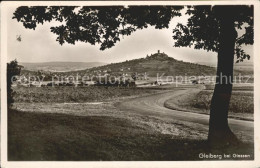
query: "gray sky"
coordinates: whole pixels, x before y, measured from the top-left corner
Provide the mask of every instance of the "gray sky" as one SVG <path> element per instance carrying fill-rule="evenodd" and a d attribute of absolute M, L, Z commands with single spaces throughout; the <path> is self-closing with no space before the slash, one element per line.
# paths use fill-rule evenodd
<path fill-rule="evenodd" d="M 174 58 L 180 60 L 192 62 L 208 62 L 212 63 L 216 62 L 216 58 L 217 54 L 212 52 L 207 52 L 203 50 L 195 50 L 191 48 L 173 48 L 174 41 L 172 38 L 172 30 L 178 22 L 185 22 L 188 16 L 174 17 L 170 24 L 170 28 L 166 29 L 158 30 L 153 27 L 141 30 L 138 30 L 129 36 L 125 36 L 113 47 L 104 51 L 99 51 L 99 46 L 95 46 L 85 43 L 79 42 L 74 45 L 68 44 L 60 45 L 56 40 L 56 35 L 50 32 L 51 25 L 58 23 L 50 23 L 46 22 L 45 24 L 37 26 L 36 30 L 25 29 L 22 24 L 13 19 L 11 19 L 12 15 L 16 8 L 14 6 L 8 10 L 8 18 L 10 18 L 8 24 L 8 61 L 12 60 L 16 58 L 19 62 L 44 62 L 57 61 L 80 62 L 103 62 L 107 63 L 118 62 L 144 57 L 148 54 L 155 53 L 158 49 Z M 248 53 L 252 55 L 253 46 L 244 48 Z M 21 35 L 23 41 L 19 42 L 16 39 L 16 35 Z"/>

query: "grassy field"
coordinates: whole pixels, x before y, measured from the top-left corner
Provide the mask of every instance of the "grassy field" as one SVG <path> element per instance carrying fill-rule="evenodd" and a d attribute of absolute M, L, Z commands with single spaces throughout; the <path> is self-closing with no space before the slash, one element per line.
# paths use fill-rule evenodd
<path fill-rule="evenodd" d="M 79 116 L 63 114 L 40 113 L 22 112 L 14 110 L 10 110 L 8 116 L 8 160 L 15 161 L 42 161 L 40 160 L 50 161 L 54 160 L 59 161 L 67 160 L 76 161 L 86 160 L 95 161 L 107 161 L 111 160 L 115 161 L 144 160 L 142 161 L 157 160 L 204 160 L 199 158 L 199 153 L 211 153 L 216 154 L 223 153 L 250 154 L 250 159 L 254 159 L 253 144 L 242 143 L 238 146 L 221 149 L 210 149 L 206 140 L 207 136 L 207 132 L 203 132 L 199 133 L 198 130 L 193 130 L 187 126 L 179 124 L 168 123 L 147 117 L 145 118 L 134 116 L 136 119 L 106 116 Z M 153 128 L 163 128 L 169 124 L 175 130 L 179 130 L 179 134 L 161 133 L 161 130 Z"/>
<path fill-rule="evenodd" d="M 224 153 L 250 154 L 250 160 L 254 159 L 254 152 L 253 143 L 244 140 L 240 145 L 227 147 L 220 149 L 210 149 L 207 143 L 207 136 L 208 128 L 203 128 L 200 130 L 194 129 L 194 124 L 186 122 L 175 120 L 171 122 L 145 115 L 137 114 L 130 111 L 121 111 L 114 106 L 114 103 L 123 99 L 127 102 L 127 99 L 156 93 L 161 91 L 157 89 L 141 88 L 123 88 L 87 87 L 77 88 L 71 87 L 21 88 L 17 87 L 13 109 L 9 109 L 8 114 L 8 160 L 13 161 L 83 161 L 108 161 L 112 160 L 117 161 L 141 160 L 145 161 L 176 160 L 204 160 L 199 158 L 199 153 L 211 153 L 215 154 Z"/>
<path fill-rule="evenodd" d="M 171 99 L 165 102 L 165 106 L 169 108 L 181 110 L 186 111 L 191 111 L 200 113 L 209 114 L 210 108 L 211 99 L 213 94 L 213 90 L 195 90 L 181 96 L 177 99 Z M 229 108 L 229 117 L 234 118 L 236 118 L 248 120 L 253 120 L 254 106 L 254 99 L 253 91 L 241 91 L 241 89 L 239 90 L 233 90 L 231 98 Z"/>
<path fill-rule="evenodd" d="M 244 84 L 234 84 L 233 87 L 233 91 L 253 91 L 254 89 L 253 80 L 252 83 Z M 212 85 L 205 85 L 205 89 L 208 90 L 214 90 L 215 85 L 211 84 Z"/>
<path fill-rule="evenodd" d="M 133 96 L 156 93 L 156 90 L 147 89 L 143 88 L 129 88 L 107 87 L 97 87 L 93 86 L 89 87 L 68 87 L 41 87 L 40 88 L 36 87 L 15 87 L 14 89 L 16 93 L 14 98 L 16 102 L 25 102 L 32 103 L 30 102 L 52 103 L 75 102 L 87 102 L 104 101 L 108 101 L 119 98 Z"/>
<path fill-rule="evenodd" d="M 232 94 L 230 102 L 229 110 L 234 113 L 244 113 L 253 114 L 254 110 L 254 107 L 253 92 L 249 91 L 234 91 Z M 194 100 L 191 104 L 194 107 L 200 109 L 208 110 L 212 95 L 213 95 L 213 91 L 203 90 L 205 91 L 202 91 L 196 96 Z"/>

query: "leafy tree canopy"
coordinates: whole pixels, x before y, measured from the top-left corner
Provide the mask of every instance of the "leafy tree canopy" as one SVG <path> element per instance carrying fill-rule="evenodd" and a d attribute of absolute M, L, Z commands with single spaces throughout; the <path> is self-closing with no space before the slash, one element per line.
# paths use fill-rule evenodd
<path fill-rule="evenodd" d="M 118 41 L 120 41 L 120 35 L 130 35 L 134 30 L 145 28 L 152 24 L 156 29 L 167 28 L 170 21 L 173 16 L 180 16 L 179 10 L 183 8 L 180 6 L 132 6 L 128 8 L 121 6 L 106 7 L 100 6 L 83 7 L 67 6 L 56 6 L 46 7 L 42 6 L 38 7 L 29 7 L 23 6 L 16 9 L 13 19 L 14 18 L 23 23 L 25 28 L 34 29 L 36 28 L 37 24 L 47 21 L 49 22 L 53 20 L 62 22 L 62 25 L 50 28 L 52 32 L 58 35 L 57 40 L 61 45 L 65 42 L 73 44 L 77 41 L 87 42 L 93 45 L 97 43 L 101 43 L 101 50 L 112 47 Z"/>
<path fill-rule="evenodd" d="M 196 49 L 204 49 L 210 51 L 218 52 L 219 48 L 220 23 L 221 17 L 229 17 L 227 16 L 221 16 L 221 6 L 189 6 L 186 14 L 190 15 L 187 25 L 179 24 L 176 27 L 173 31 L 173 37 L 176 41 L 175 46 L 178 47 L 183 46 L 187 46 L 191 47 L 192 46 Z M 240 29 L 244 26 L 245 28 L 245 33 L 241 36 L 236 38 L 236 42 L 235 53 L 237 57 L 237 62 L 242 61 L 246 58 L 248 59 L 251 57 L 245 53 L 241 47 L 244 43 L 244 45 L 249 45 L 253 44 L 253 36 L 254 38 L 253 31 L 253 6 L 230 6 L 230 14 L 235 24 L 235 28 Z"/>
<path fill-rule="evenodd" d="M 66 42 L 74 45 L 76 41 L 80 41 L 92 44 L 92 45 L 101 44 L 100 50 L 102 50 L 113 47 L 116 42 L 120 41 L 120 37 L 124 35 L 129 35 L 136 30 L 146 28 L 150 25 L 155 27 L 157 29 L 168 28 L 172 18 L 176 16 L 181 16 L 181 9 L 185 8 L 182 6 L 130 6 L 126 7 L 122 6 L 85 6 L 81 7 L 71 6 L 34 6 L 30 7 L 22 6 L 16 9 L 13 18 L 17 19 L 17 21 L 22 22 L 25 28 L 34 29 L 36 28 L 37 24 L 52 21 L 58 21 L 62 23 L 60 26 L 52 26 L 50 31 L 57 35 L 57 40 L 61 45 Z M 186 14 L 190 16 L 187 24 L 178 24 L 173 30 L 173 37 L 176 41 L 174 45 L 176 47 L 193 47 L 196 49 L 205 49 L 205 50 L 217 52 L 219 48 L 219 39 L 221 12 L 221 6 L 188 6 L 187 9 Z M 236 44 L 235 53 L 239 61 L 251 57 L 240 47 L 243 45 L 253 44 L 253 6 L 248 6 L 242 5 L 240 6 L 230 6 L 231 11 L 230 14 L 235 23 L 235 27 L 238 29 L 245 27 L 245 33 L 236 39 Z"/>

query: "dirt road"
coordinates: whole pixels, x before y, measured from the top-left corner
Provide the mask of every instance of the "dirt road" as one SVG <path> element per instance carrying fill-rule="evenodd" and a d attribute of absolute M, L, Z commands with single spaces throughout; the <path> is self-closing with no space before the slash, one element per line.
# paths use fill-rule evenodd
<path fill-rule="evenodd" d="M 187 89 L 175 90 L 171 90 L 165 91 L 161 93 L 148 96 L 131 99 L 120 103 L 117 106 L 122 110 L 123 110 L 140 115 L 146 115 L 164 120 L 171 121 L 176 121 L 176 120 L 185 122 L 189 122 L 194 125 L 193 129 L 206 131 L 208 128 L 209 120 L 209 116 L 207 115 L 188 112 L 184 112 L 175 110 L 167 109 L 169 108 L 164 107 L 164 102 L 170 98 L 177 97 L 187 92 L 191 91 L 192 87 Z M 253 130 L 254 125 L 252 121 L 246 121 L 234 119 L 229 119 L 229 124 L 234 133 L 242 140 L 247 141 L 253 142 L 254 134 L 254 128 Z"/>

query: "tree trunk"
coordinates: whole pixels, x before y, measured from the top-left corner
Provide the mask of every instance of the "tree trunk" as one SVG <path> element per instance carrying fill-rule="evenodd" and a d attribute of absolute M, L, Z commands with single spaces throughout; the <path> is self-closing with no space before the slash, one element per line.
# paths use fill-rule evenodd
<path fill-rule="evenodd" d="M 232 16 L 231 16 L 225 12 L 228 12 L 227 8 L 218 8 L 220 14 L 219 18 L 220 22 L 220 30 L 219 47 L 218 56 L 217 75 L 215 87 L 213 95 L 211 102 L 210 112 L 209 129 L 208 139 L 211 145 L 215 146 L 219 146 L 219 145 L 223 146 L 238 142 L 236 136 L 233 134 L 228 125 L 228 114 L 229 106 L 232 90 L 233 76 L 234 54 L 235 41 L 237 36 L 237 33 L 234 26 L 234 22 Z"/>

